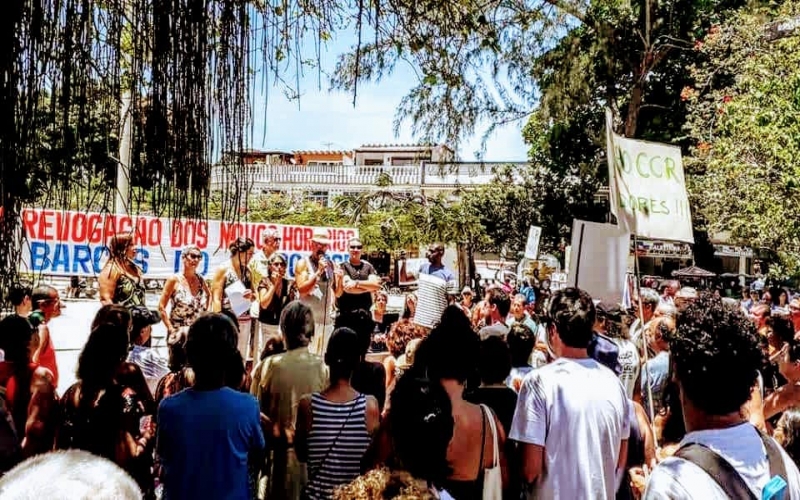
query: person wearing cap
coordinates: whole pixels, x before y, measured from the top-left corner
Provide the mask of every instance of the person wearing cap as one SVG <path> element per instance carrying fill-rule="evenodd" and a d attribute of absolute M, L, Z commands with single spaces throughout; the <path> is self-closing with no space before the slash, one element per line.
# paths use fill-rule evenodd
<path fill-rule="evenodd" d="M 311 244 L 311 254 L 297 263 L 295 270 L 295 283 L 300 297 L 300 301 L 311 308 L 315 323 L 315 334 L 308 349 L 323 358 L 333 326 L 331 315 L 334 301 L 343 294 L 343 270 L 325 257 L 331 242 L 325 230 L 316 230 L 313 234 Z"/>
<path fill-rule="evenodd" d="M 161 319 L 158 313 L 143 306 L 132 306 L 130 310 L 132 327 L 129 334 L 131 349 L 128 355 L 127 362 L 136 364 L 141 369 L 151 393 L 155 390 L 159 380 L 169 372 L 168 362 L 158 354 L 157 350 L 151 348 L 151 340 L 152 326 L 159 323 Z"/>
<path fill-rule="evenodd" d="M 372 294 L 380 290 L 382 286 L 381 280 L 372 264 L 361 258 L 363 245 L 359 238 L 353 238 L 348 242 L 349 252 L 349 259 L 341 264 L 343 271 L 343 292 L 338 299 L 338 308 L 341 315 L 361 309 L 369 311 L 373 304 Z"/>

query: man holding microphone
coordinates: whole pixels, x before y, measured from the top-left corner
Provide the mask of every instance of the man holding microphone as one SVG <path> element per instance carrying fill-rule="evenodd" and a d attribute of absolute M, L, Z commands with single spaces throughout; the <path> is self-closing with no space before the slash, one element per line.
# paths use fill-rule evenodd
<path fill-rule="evenodd" d="M 343 294 L 343 271 L 325 256 L 330 244 L 330 240 L 324 230 L 316 230 L 312 237 L 311 252 L 310 256 L 298 262 L 295 271 L 295 280 L 297 289 L 300 295 L 300 301 L 311 307 L 315 323 L 315 334 L 309 346 L 309 351 L 323 358 L 333 327 L 332 308 L 335 300 Z"/>

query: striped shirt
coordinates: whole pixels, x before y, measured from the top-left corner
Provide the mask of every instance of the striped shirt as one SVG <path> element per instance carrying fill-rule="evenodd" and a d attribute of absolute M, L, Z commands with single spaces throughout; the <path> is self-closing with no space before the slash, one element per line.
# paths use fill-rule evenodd
<path fill-rule="evenodd" d="M 308 498 L 315 500 L 331 500 L 333 491 L 337 486 L 349 484 L 360 475 L 360 462 L 370 443 L 370 438 L 366 425 L 366 396 L 360 393 L 354 400 L 343 403 L 335 403 L 327 400 L 318 393 L 313 393 L 311 397 L 312 423 L 308 439 L 308 469 L 309 479 L 307 487 Z"/>

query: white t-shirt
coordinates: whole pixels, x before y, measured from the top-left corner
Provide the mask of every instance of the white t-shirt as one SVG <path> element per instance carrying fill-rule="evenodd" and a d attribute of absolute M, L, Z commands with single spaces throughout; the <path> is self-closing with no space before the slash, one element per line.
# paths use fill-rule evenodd
<path fill-rule="evenodd" d="M 749 422 L 725 429 L 717 429 L 691 432 L 684 437 L 680 445 L 692 442 L 706 446 L 721 456 L 733 466 L 753 492 L 757 498 L 761 498 L 761 490 L 771 478 L 765 448 L 761 439 L 754 427 Z M 650 477 L 644 496 L 644 500 L 658 500 L 662 499 L 679 500 L 726 500 L 726 496 L 715 480 L 699 467 L 689 461 L 671 456 L 656 467 Z M 787 489 L 783 499 L 788 500 L 800 499 L 800 475 L 796 466 L 781 448 L 781 453 L 787 473 Z"/>
<path fill-rule="evenodd" d="M 591 500 L 614 499 L 617 487 L 616 472 L 621 442 L 628 439 L 630 434 L 629 403 L 619 379 L 613 372 L 593 359 L 569 359 L 561 358 L 528 374 L 522 384 L 509 436 L 519 442 L 543 446 L 545 450 L 545 461 L 542 474 L 536 481 L 530 497 L 538 499 Z"/>
<path fill-rule="evenodd" d="M 625 389 L 628 399 L 632 399 L 636 388 L 636 382 L 640 372 L 641 367 L 640 356 L 634 343 L 628 340 L 621 338 L 612 339 L 619 348 L 618 360 L 621 370 L 619 377 Z"/>

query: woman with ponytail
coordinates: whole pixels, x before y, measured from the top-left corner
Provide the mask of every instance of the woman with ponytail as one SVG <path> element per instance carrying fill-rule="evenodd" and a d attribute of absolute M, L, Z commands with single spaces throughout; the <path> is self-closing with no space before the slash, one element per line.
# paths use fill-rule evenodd
<path fill-rule="evenodd" d="M 359 345 L 360 341 L 356 332 L 348 328 L 339 328 L 334 331 L 328 344 L 324 359 L 330 370 L 330 384 L 327 389 L 307 396 L 300 400 L 296 424 L 295 445 L 299 459 L 307 463 L 308 479 L 305 497 L 314 500 L 330 500 L 335 488 L 347 484 L 359 476 L 361 459 L 369 446 L 372 435 L 379 425 L 380 409 L 376 397 L 357 392 L 351 385 L 352 375 L 361 362 Z"/>

